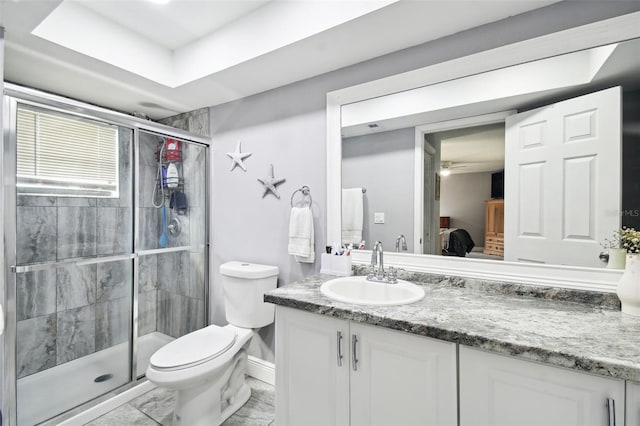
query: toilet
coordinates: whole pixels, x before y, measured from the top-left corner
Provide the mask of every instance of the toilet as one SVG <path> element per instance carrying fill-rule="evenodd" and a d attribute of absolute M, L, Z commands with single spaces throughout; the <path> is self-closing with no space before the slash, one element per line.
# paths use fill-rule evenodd
<path fill-rule="evenodd" d="M 176 390 L 176 403 L 173 419 L 173 426 L 204 426 L 219 425 L 241 407 L 250 397 L 251 391 L 245 380 L 247 357 L 246 351 L 255 329 L 271 324 L 274 320 L 274 306 L 263 302 L 264 292 L 277 288 L 278 267 L 234 261 L 221 265 L 220 270 L 224 292 L 226 317 L 229 324 L 223 327 L 212 325 L 185 335 L 162 347 L 152 355 L 146 373 L 148 380 L 157 386 Z"/>

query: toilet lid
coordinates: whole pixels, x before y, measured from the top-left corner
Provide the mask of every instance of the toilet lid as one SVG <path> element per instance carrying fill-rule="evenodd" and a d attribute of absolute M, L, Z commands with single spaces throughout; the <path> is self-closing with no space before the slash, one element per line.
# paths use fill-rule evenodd
<path fill-rule="evenodd" d="M 150 364 L 155 368 L 162 369 L 179 369 L 197 365 L 206 362 L 223 354 L 235 343 L 237 336 L 236 332 L 230 328 L 214 326 L 208 326 L 208 327 L 192 332 L 175 340 L 161 348 L 153 354 L 150 360 Z"/>

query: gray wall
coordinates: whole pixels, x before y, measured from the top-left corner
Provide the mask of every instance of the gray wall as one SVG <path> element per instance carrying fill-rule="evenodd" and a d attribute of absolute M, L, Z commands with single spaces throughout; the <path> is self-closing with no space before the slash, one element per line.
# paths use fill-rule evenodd
<path fill-rule="evenodd" d="M 405 235 L 409 252 L 413 252 L 413 239 L 414 225 L 413 220 L 414 202 L 414 157 L 415 135 L 414 127 L 343 139 L 342 147 L 342 170 L 343 188 L 362 187 L 367 189 L 364 199 L 364 214 L 363 239 L 367 241 L 367 247 L 371 248 L 375 241 L 382 241 L 385 250 L 394 250 L 396 238 L 401 234 Z M 385 224 L 374 224 L 374 212 L 385 212 Z"/>
<path fill-rule="evenodd" d="M 454 174 L 441 178 L 441 188 L 440 211 L 441 216 L 451 216 L 450 227 L 455 228 L 462 228 L 468 231 L 476 247 L 484 247 L 485 221 L 485 201 L 491 198 L 491 172 L 483 173 L 474 173 Z"/>
<path fill-rule="evenodd" d="M 325 246 L 326 198 L 326 93 L 338 89 L 460 57 L 545 34 L 640 10 L 640 2 L 617 1 L 613 2 L 561 2 L 544 8 L 479 27 L 326 74 L 212 108 L 210 132 L 214 142 L 212 263 L 214 271 L 210 294 L 212 322 L 223 325 L 225 321 L 219 266 L 226 261 L 241 260 L 275 265 L 280 268 L 279 285 L 283 285 L 319 271 L 319 262 L 312 266 L 297 264 L 286 252 L 289 212 L 289 197 L 293 191 L 303 185 L 310 186 L 314 202 L 316 253 Z M 266 175 L 269 164 L 274 164 L 276 177 L 286 177 L 287 182 L 279 186 L 281 200 L 269 195 L 262 199 L 262 189 L 256 178 Z M 246 160 L 247 172 L 237 169 L 230 173 L 230 160 L 225 153 L 234 151 L 237 140 L 242 141 L 244 151 L 254 153 Z M 273 326 L 261 331 L 263 340 L 252 354 L 273 361 Z"/>

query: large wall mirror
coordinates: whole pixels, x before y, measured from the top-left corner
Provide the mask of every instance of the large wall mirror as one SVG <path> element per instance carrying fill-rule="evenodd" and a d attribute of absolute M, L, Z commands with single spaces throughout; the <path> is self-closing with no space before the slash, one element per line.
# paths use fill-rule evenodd
<path fill-rule="evenodd" d="M 380 95 L 348 104 L 342 92 L 339 147 L 329 147 L 329 157 L 340 151 L 341 188 L 329 179 L 329 196 L 340 200 L 340 226 L 332 229 L 346 243 L 382 241 L 386 252 L 399 252 L 394 259 L 402 259 L 402 254 L 433 260 L 436 256 L 447 258 L 448 265 L 478 264 L 523 265 L 575 270 L 606 269 L 602 256 L 604 241 L 622 226 L 640 228 L 640 39 L 609 33 L 614 41 L 593 37 L 578 48 L 546 56 L 543 48 L 536 51 L 537 58 L 507 65 L 408 90 Z M 629 16 L 610 20 L 623 23 Z M 572 37 L 558 33 L 552 37 Z"/>

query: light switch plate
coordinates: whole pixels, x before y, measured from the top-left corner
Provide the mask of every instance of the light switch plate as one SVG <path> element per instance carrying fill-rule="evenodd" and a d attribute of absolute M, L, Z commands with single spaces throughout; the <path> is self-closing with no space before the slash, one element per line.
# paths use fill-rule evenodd
<path fill-rule="evenodd" d="M 374 215 L 374 223 L 377 224 L 384 224 L 385 220 L 384 216 L 385 216 L 384 212 L 375 212 Z"/>

